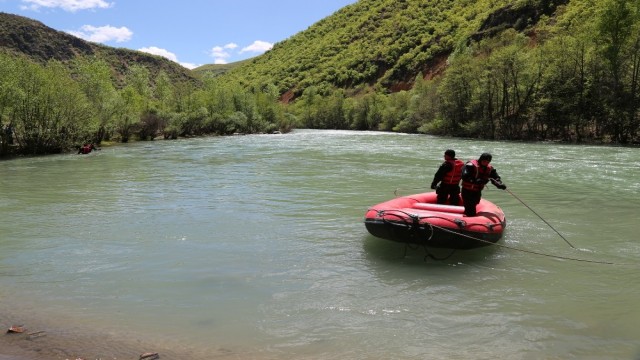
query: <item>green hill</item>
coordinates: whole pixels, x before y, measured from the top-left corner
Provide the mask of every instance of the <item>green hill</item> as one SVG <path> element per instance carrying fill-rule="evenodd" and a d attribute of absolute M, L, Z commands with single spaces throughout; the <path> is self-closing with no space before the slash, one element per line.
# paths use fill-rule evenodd
<path fill-rule="evenodd" d="M 0 14 L 0 47 L 5 53 L 20 54 L 43 65 L 48 59 L 67 60 L 84 57 L 108 63 L 119 92 L 107 94 L 117 112 L 102 111 L 101 130 L 104 134 L 150 138 L 162 133 L 170 138 L 189 135 L 264 132 L 295 127 L 394 131 L 508 140 L 550 140 L 628 143 L 640 143 L 640 2 L 626 0 L 359 0 L 283 41 L 261 56 L 228 65 L 206 65 L 192 72 L 162 57 L 89 43 L 46 27 L 38 22 L 8 14 Z M 73 74 L 76 85 L 95 105 L 104 104 Z M 4 109 L 4 117 L 14 116 L 21 92 L 12 94 L 17 100 Z M 43 79 L 50 81 L 61 73 L 54 67 L 44 68 Z M 28 129 L 29 113 L 24 112 L 24 129 Z M 84 70 L 84 78 L 91 78 L 90 66 Z M 18 62 L 12 67 L 30 68 Z M 132 83 L 124 84 L 128 72 Z M 120 111 L 126 104 L 128 113 Z"/>
<path fill-rule="evenodd" d="M 209 64 L 203 65 L 192 70 L 193 73 L 201 77 L 216 77 L 227 73 L 237 67 L 252 61 L 254 59 L 248 59 L 226 64 Z"/>
<path fill-rule="evenodd" d="M 508 28 L 523 31 L 533 28 L 542 16 L 552 15 L 559 5 L 566 4 L 568 0 L 553 1 L 467 0 L 450 1 L 434 0 L 419 1 L 403 0 L 361 0 L 340 10 L 290 38 L 275 45 L 272 50 L 250 62 L 232 69 L 230 75 L 241 83 L 274 83 L 282 94 L 289 93 L 297 98 L 309 85 L 327 84 L 338 88 L 349 89 L 370 86 L 394 91 L 410 89 L 417 74 L 430 78 L 443 72 L 448 56 L 456 49 L 492 36 Z"/>
<path fill-rule="evenodd" d="M 106 61 L 110 64 L 115 79 L 121 81 L 128 69 L 133 64 L 142 65 L 149 69 L 152 75 L 156 75 L 162 70 L 174 81 L 194 80 L 194 76 L 191 71 L 168 59 L 142 52 L 120 48 L 115 48 L 85 41 L 69 34 L 50 28 L 38 21 L 24 17 L 0 12 L 0 49 L 10 53 L 24 55 L 30 59 L 43 64 L 50 60 L 57 60 L 65 62 L 81 57 L 96 58 Z"/>
<path fill-rule="evenodd" d="M 245 86 L 275 85 L 285 101 L 299 97 L 307 87 L 320 85 L 359 91 L 371 87 L 390 92 L 411 89 L 418 73 L 429 79 L 444 72 L 448 58 L 455 50 L 493 36 L 510 27 L 518 31 L 531 31 L 542 16 L 553 16 L 558 6 L 566 4 L 569 0 L 482 0 L 478 1 L 460 0 L 362 0 L 345 7 L 301 32 L 277 44 L 267 53 L 251 59 L 224 65 L 209 64 L 190 71 L 165 58 L 131 50 L 114 48 L 84 41 L 71 35 L 52 29 L 37 21 L 15 15 L 0 13 L 0 48 L 26 54 L 29 58 L 42 62 L 52 59 L 65 61 L 80 56 L 94 56 L 108 61 L 116 74 L 123 74 L 131 64 L 141 64 L 151 69 L 153 75 L 164 69 L 173 80 L 183 80 L 195 77 L 212 77 L 225 76 L 226 81 L 234 81 Z"/>

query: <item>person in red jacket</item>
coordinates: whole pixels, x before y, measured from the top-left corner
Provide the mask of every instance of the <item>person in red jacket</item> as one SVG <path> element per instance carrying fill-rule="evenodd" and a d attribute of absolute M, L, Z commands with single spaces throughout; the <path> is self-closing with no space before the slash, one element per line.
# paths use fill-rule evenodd
<path fill-rule="evenodd" d="M 506 190 L 506 185 L 502 183 L 501 179 L 496 170 L 490 164 L 493 156 L 489 153 L 483 153 L 478 160 L 472 160 L 466 163 L 462 171 L 462 189 L 461 193 L 465 209 L 464 214 L 467 216 L 476 216 L 476 205 L 480 202 L 481 196 L 481 192 L 485 185 L 490 181 L 499 189 Z"/>
<path fill-rule="evenodd" d="M 438 169 L 431 184 L 431 189 L 435 189 L 437 194 L 437 204 L 446 204 L 448 199 L 450 205 L 459 205 L 459 200 L 460 188 L 459 183 L 461 179 L 462 171 L 464 166 L 464 162 L 456 158 L 454 150 L 449 149 L 444 152 L 444 158 L 445 160 Z"/>
<path fill-rule="evenodd" d="M 92 143 L 86 143 L 81 146 L 80 146 L 78 150 L 78 154 L 88 154 L 92 152 L 90 151 L 97 150 L 101 150 Z"/>

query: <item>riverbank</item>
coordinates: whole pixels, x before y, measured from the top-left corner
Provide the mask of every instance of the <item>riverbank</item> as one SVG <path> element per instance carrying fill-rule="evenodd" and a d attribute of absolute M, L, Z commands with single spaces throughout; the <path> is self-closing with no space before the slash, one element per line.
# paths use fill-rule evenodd
<path fill-rule="evenodd" d="M 0 338 L 0 360 L 21 360 L 94 359 L 137 359 L 144 351 L 139 351 L 130 344 L 119 344 L 115 343 L 103 334 L 93 333 L 82 334 L 79 329 L 66 329 L 62 327 L 54 327 L 44 321 L 40 322 L 33 319 L 27 319 L 22 316 L 8 316 L 4 313 L 0 313 L 0 327 L 2 331 Z M 21 327 L 17 332 L 8 330 L 17 325 Z"/>
<path fill-rule="evenodd" d="M 38 310 L 30 311 L 19 306 L 14 309 L 0 303 L 0 360 L 147 360 L 187 360 L 237 360 L 241 359 L 274 360 L 281 358 L 277 355 L 268 356 L 258 351 L 251 351 L 247 349 L 220 347 L 215 347 L 216 339 L 211 339 L 211 347 L 197 349 L 176 339 L 168 338 L 153 338 L 144 333 L 132 332 L 126 329 L 116 329 L 64 323 L 57 314 L 46 315 Z M 14 326 L 19 326 L 23 332 L 7 331 Z M 184 333 L 188 336 L 191 329 L 184 329 Z M 289 358 L 286 353 L 282 358 Z"/>
<path fill-rule="evenodd" d="M 158 344 L 154 344 L 142 334 L 125 334 L 103 329 L 96 329 L 77 326 L 65 326 L 65 324 L 53 324 L 47 319 L 42 320 L 30 317 L 29 315 L 9 313 L 6 308 L 0 310 L 0 360 L 53 360 L 128 359 L 135 360 L 160 358 L 164 360 L 171 359 L 202 359 L 209 358 L 222 359 L 237 358 L 238 354 L 224 353 L 207 355 L 203 353 L 199 354 L 186 348 L 172 349 L 170 344 L 158 341 Z M 9 331 L 14 326 L 20 326 L 19 332 Z M 158 358 L 152 355 L 158 353 Z"/>
<path fill-rule="evenodd" d="M 4 355 L 0 354 L 0 360 L 30 360 L 30 358 L 20 357 L 9 355 Z"/>

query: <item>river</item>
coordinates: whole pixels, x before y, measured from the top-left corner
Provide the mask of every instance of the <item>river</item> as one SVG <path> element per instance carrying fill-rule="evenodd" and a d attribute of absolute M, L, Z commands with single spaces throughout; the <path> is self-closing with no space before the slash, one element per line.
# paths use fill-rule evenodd
<path fill-rule="evenodd" d="M 636 359 L 640 357 L 640 221 L 640 148 L 484 141 L 386 133 L 298 130 L 290 134 L 219 137 L 133 143 L 104 148 L 89 155 L 68 154 L 0 161 L 0 326 L 19 323 L 33 331 L 45 331 L 46 337 L 14 340 L 14 345 L 27 350 L 46 348 L 50 357 L 135 358 L 144 351 L 158 351 L 163 359 L 438 359 L 442 358 L 505 359 Z M 395 196 L 426 191 L 447 147 L 455 149 L 459 158 L 469 160 L 488 150 L 509 191 L 488 188 L 482 195 L 500 206 L 507 216 L 508 227 L 498 246 L 456 252 L 446 260 L 433 260 L 422 247 L 416 249 L 370 236 L 362 224 L 366 208 Z"/>

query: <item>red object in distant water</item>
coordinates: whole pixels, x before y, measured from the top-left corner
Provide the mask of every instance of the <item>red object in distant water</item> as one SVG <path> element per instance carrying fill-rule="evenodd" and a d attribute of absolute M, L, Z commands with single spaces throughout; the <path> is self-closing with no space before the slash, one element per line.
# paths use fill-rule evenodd
<path fill-rule="evenodd" d="M 463 249 L 471 249 L 494 244 L 501 238 L 506 225 L 506 219 L 504 213 L 498 206 L 483 198 L 477 206 L 477 216 L 470 217 L 464 216 L 464 206 L 441 205 L 436 203 L 436 192 L 423 193 L 399 197 L 370 207 L 366 213 L 364 222 L 367 229 L 374 236 L 385 239 L 400 242 L 423 245 L 436 248 Z"/>
<path fill-rule="evenodd" d="M 92 152 L 94 150 L 100 150 L 94 146 L 96 145 L 92 144 L 83 144 L 83 145 L 79 147 L 78 154 L 88 154 Z"/>

